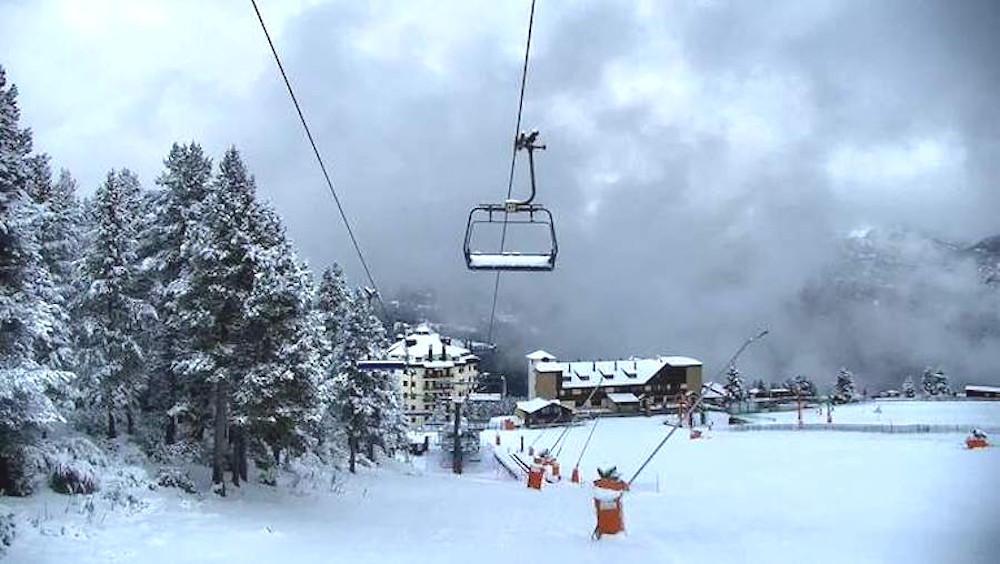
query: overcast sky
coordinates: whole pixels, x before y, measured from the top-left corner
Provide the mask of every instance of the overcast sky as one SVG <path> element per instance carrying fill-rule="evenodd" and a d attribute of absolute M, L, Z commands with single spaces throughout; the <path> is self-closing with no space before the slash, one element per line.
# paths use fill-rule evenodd
<path fill-rule="evenodd" d="M 823 320 L 802 320 L 788 304 L 833 262 L 838 238 L 858 228 L 909 227 L 941 239 L 966 243 L 1000 232 L 1000 136 L 1000 2 L 982 1 L 538 1 L 523 124 L 540 130 L 549 149 L 538 156 L 539 200 L 554 210 L 560 239 L 559 268 L 550 274 L 504 276 L 499 309 L 524 315 L 539 332 L 537 346 L 565 357 L 687 354 L 717 365 L 756 327 L 772 327 L 770 342 L 747 362 L 756 371 L 834 371 L 839 358 Z M 460 252 L 468 207 L 505 196 L 529 1 L 260 1 L 266 19 L 380 286 L 390 291 L 403 285 L 430 285 L 468 311 L 488 316 L 493 275 L 465 271 Z M 0 0 L 0 61 L 19 88 L 23 122 L 34 130 L 36 146 L 75 175 L 89 193 L 110 167 L 130 166 L 151 186 L 173 141 L 197 140 L 217 159 L 230 143 L 242 149 L 264 195 L 279 209 L 302 253 L 317 270 L 337 259 L 357 284 L 362 274 L 290 105 L 249 1 Z M 996 343 L 970 350 L 929 328 L 911 329 L 928 350 L 912 351 L 912 363 L 946 363 L 951 356 L 998 358 Z M 915 324 L 907 317 L 867 335 L 872 347 Z M 977 374 L 1000 374 L 993 363 L 976 360 Z"/>

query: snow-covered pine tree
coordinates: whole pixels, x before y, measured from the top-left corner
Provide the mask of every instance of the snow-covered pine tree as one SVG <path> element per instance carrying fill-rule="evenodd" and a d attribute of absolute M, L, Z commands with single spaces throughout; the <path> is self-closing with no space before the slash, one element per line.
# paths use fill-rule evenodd
<path fill-rule="evenodd" d="M 258 274 L 255 261 L 266 250 L 258 248 L 254 235 L 256 214 L 253 183 L 235 149 L 229 149 L 220 165 L 219 173 L 202 205 L 198 222 L 187 227 L 188 261 L 183 268 L 185 283 L 174 291 L 179 317 L 177 328 L 191 348 L 179 355 L 175 367 L 189 394 L 195 395 L 196 406 L 210 399 L 213 425 L 213 483 L 221 485 L 224 494 L 223 473 L 228 455 L 229 413 L 233 389 L 254 364 L 244 354 L 251 348 L 244 344 L 247 337 L 247 303 Z M 250 346 L 261 346 L 258 341 Z"/>
<path fill-rule="evenodd" d="M 335 365 L 343 339 L 343 324 L 353 305 L 353 299 L 345 281 L 341 267 L 336 262 L 323 271 L 316 297 L 316 308 L 322 328 L 321 346 L 320 353 L 325 364 L 323 368 L 329 368 Z"/>
<path fill-rule="evenodd" d="M 816 388 L 814 383 L 807 377 L 803 375 L 796 375 L 795 377 L 790 379 L 787 384 L 788 388 L 793 392 L 798 392 L 804 397 L 811 397 L 816 395 Z"/>
<path fill-rule="evenodd" d="M 944 372 L 941 368 L 933 369 L 927 366 L 923 373 L 921 381 L 922 388 L 925 394 L 929 396 L 950 395 L 951 391 L 947 378 Z"/>
<path fill-rule="evenodd" d="M 30 175 L 27 192 L 36 207 L 36 212 L 33 219 L 33 230 L 36 234 L 39 254 L 44 268 L 48 271 L 52 284 L 45 299 L 59 306 L 54 312 L 54 323 L 50 332 L 51 336 L 44 348 L 36 351 L 39 363 L 55 368 L 72 369 L 75 363 L 72 347 L 72 333 L 70 329 L 70 309 L 75 298 L 74 272 L 80 248 L 82 218 L 80 206 L 75 193 L 75 183 L 65 169 L 57 182 L 52 182 L 48 155 L 37 155 L 29 159 Z"/>
<path fill-rule="evenodd" d="M 373 425 L 369 428 L 366 438 L 369 459 L 375 460 L 374 446 L 381 446 L 385 452 L 394 452 L 406 439 L 407 423 L 402 411 L 401 393 L 397 381 L 388 371 L 373 369 L 370 373 L 374 386 L 374 402 Z M 368 345 L 368 359 L 381 359 L 388 344 L 385 328 L 372 306 L 371 295 L 368 291 L 363 289 L 356 292 L 355 299 L 357 314 L 362 319 L 362 326 Z"/>
<path fill-rule="evenodd" d="M 143 264 L 144 282 L 157 310 L 159 322 L 155 330 L 156 354 L 152 360 L 149 405 L 165 423 L 165 441 L 168 445 L 175 440 L 177 420 L 182 416 L 190 423 L 192 439 L 201 440 L 211 417 L 211 387 L 204 381 L 186 379 L 178 370 L 180 360 L 191 354 L 192 346 L 189 337 L 183 329 L 182 318 L 185 314 L 179 301 L 189 283 L 190 262 L 195 249 L 193 228 L 201 224 L 203 204 L 208 196 L 212 165 L 198 144 L 180 145 L 175 143 L 164 162 L 166 169 L 156 182 L 164 188 L 152 195 L 147 212 L 154 220 L 145 226 L 140 253 Z"/>
<path fill-rule="evenodd" d="M 257 246 L 252 259 L 256 266 L 253 287 L 247 302 L 248 321 L 244 356 L 253 363 L 240 384 L 234 399 L 237 420 L 246 430 L 248 442 L 258 466 L 265 468 L 278 464 L 283 453 L 300 454 L 312 446 L 321 414 L 318 393 L 323 371 L 319 348 L 321 330 L 313 310 L 314 294 L 310 271 L 297 257 L 276 213 L 264 204 L 258 204 Z"/>
<path fill-rule="evenodd" d="M 726 374 L 726 381 L 724 385 L 725 397 L 727 405 L 737 404 L 746 398 L 746 390 L 744 381 L 739 370 L 734 366 L 730 366 Z"/>
<path fill-rule="evenodd" d="M 336 395 L 337 412 L 347 440 L 349 457 L 349 469 L 353 474 L 356 470 L 356 458 L 362 441 L 367 438 L 368 429 L 375 426 L 377 403 L 376 398 L 377 380 L 373 373 L 359 368 L 359 361 L 365 360 L 371 352 L 367 328 L 367 320 L 360 307 L 355 306 L 344 320 L 343 329 L 344 338 L 338 365 L 333 369 L 337 372 L 333 383 Z"/>
<path fill-rule="evenodd" d="M 853 401 L 855 393 L 855 386 L 853 373 L 845 368 L 841 368 L 838 373 L 837 379 L 834 390 L 833 399 L 841 403 L 847 403 Z"/>
<path fill-rule="evenodd" d="M 43 351 L 58 351 L 59 345 L 55 331 L 63 314 L 61 304 L 50 301 L 55 294 L 52 279 L 42 257 L 36 219 L 39 210 L 28 193 L 31 176 L 29 160 L 32 144 L 30 130 L 21 129 L 16 86 L 7 84 L 5 70 L 0 66 L 0 487 L 12 494 L 27 493 L 28 484 L 24 481 L 23 450 L 42 426 L 61 418 L 49 395 L 62 386 L 73 376 L 41 363 L 47 359 Z"/>
<path fill-rule="evenodd" d="M 353 298 L 338 264 L 334 263 L 323 272 L 316 294 L 315 305 L 315 322 L 319 329 L 318 350 L 322 370 L 317 388 L 319 407 L 321 416 L 317 434 L 317 442 L 325 449 L 332 447 L 337 448 L 334 442 L 340 432 L 338 404 L 337 376 L 344 338 L 344 324 L 354 305 Z"/>
<path fill-rule="evenodd" d="M 912 376 L 907 376 L 902 383 L 901 387 L 903 396 L 910 398 L 915 397 L 916 393 L 916 389 L 913 378 Z"/>
<path fill-rule="evenodd" d="M 78 336 L 82 391 L 91 406 L 106 422 L 106 433 L 109 438 L 117 436 L 116 414 L 124 415 L 128 433 L 134 433 L 140 398 L 145 384 L 145 356 L 140 342 L 142 330 L 154 316 L 152 308 L 137 291 L 136 280 L 138 267 L 136 249 L 140 187 L 138 178 L 126 169 L 110 171 L 87 208 L 94 231 L 80 272 L 85 289 L 76 307 L 80 327 Z"/>

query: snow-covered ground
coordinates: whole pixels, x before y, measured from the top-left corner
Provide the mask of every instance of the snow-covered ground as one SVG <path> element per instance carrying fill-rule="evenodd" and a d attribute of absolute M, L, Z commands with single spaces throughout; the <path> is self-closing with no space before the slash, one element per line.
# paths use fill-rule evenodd
<path fill-rule="evenodd" d="M 675 434 L 624 498 L 627 535 L 592 541 L 593 509 L 588 489 L 565 482 L 535 491 L 503 476 L 487 456 L 459 478 L 444 471 L 431 459 L 420 459 L 422 469 L 398 464 L 364 472 L 337 487 L 293 491 L 252 486 L 229 498 L 197 497 L 163 489 L 148 493 L 149 507 L 134 515 L 119 511 L 87 520 L 80 500 L 54 494 L 7 502 L 19 515 L 19 534 L 7 558 L 12 562 L 480 562 L 782 562 L 1000 562 L 1000 448 L 971 451 L 963 449 L 961 434 L 899 435 L 849 433 L 729 432 L 716 427 L 705 439 L 691 441 L 683 431 Z M 586 478 L 593 478 L 596 464 L 616 463 L 628 478 L 667 430 L 662 417 L 600 420 L 580 467 Z M 562 429 L 501 431 L 501 452 L 537 438 L 536 446 L 550 447 Z M 570 429 L 559 457 L 568 477 L 593 422 Z M 488 430 L 484 436 L 491 444 L 497 432 Z"/>
<path fill-rule="evenodd" d="M 834 424 L 885 424 L 902 425 L 913 424 L 1000 427 L 1000 401 L 923 401 L 901 400 L 875 400 L 868 402 L 834 406 L 832 415 Z M 766 412 L 742 416 L 755 423 L 794 423 L 798 420 L 796 410 L 777 412 Z M 825 423 L 826 419 L 825 407 L 821 415 L 818 408 L 814 406 L 803 410 L 803 422 L 808 423 Z"/>

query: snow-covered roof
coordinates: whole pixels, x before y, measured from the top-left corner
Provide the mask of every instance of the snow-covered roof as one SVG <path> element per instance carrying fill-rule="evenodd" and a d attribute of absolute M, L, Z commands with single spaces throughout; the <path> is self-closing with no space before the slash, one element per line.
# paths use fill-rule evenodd
<path fill-rule="evenodd" d="M 647 382 L 658 372 L 666 366 L 682 367 L 700 366 L 702 362 L 686 357 L 669 356 L 652 359 L 639 359 L 635 358 L 626 360 L 558 362 L 540 362 L 535 367 L 536 372 L 560 372 L 562 376 L 562 388 L 566 389 L 626 385 L 641 385 Z"/>
<path fill-rule="evenodd" d="M 516 408 L 527 413 L 535 413 L 541 409 L 553 404 L 562 406 L 558 400 L 550 400 L 542 398 L 535 398 L 531 400 L 516 402 Z"/>
<path fill-rule="evenodd" d="M 966 392 L 971 391 L 981 392 L 996 393 L 1000 393 L 1000 387 L 990 386 L 970 385 L 966 385 L 965 388 Z"/>
<path fill-rule="evenodd" d="M 502 399 L 500 393 L 491 393 L 473 392 L 469 393 L 467 399 L 471 402 L 479 401 L 484 402 L 498 402 Z"/>
<path fill-rule="evenodd" d="M 555 356 L 543 350 L 539 349 L 525 356 L 530 360 L 556 360 Z"/>
<path fill-rule="evenodd" d="M 444 361 L 436 360 L 432 361 L 424 362 L 423 365 L 425 368 L 436 369 L 441 369 L 452 368 L 455 366 L 455 362 L 451 361 Z"/>
<path fill-rule="evenodd" d="M 616 404 L 637 403 L 640 401 L 634 394 L 630 393 L 608 393 L 607 396 L 609 400 Z"/>
<path fill-rule="evenodd" d="M 477 361 L 478 357 L 472 354 L 468 349 L 444 342 L 450 340 L 434 332 L 426 325 L 422 324 L 404 338 L 414 344 L 407 346 L 405 340 L 401 339 L 392 344 L 387 351 L 387 356 L 391 359 L 404 359 L 411 364 L 422 364 L 429 368 L 451 368 L 455 363 L 464 364 Z M 451 366 L 426 366 L 440 362 L 452 362 Z M 445 358 L 442 358 L 442 349 L 445 353 Z"/>
<path fill-rule="evenodd" d="M 663 357 L 659 357 L 672 367 L 683 367 L 700 366 L 704 363 L 696 359 L 683 356 L 667 356 Z"/>

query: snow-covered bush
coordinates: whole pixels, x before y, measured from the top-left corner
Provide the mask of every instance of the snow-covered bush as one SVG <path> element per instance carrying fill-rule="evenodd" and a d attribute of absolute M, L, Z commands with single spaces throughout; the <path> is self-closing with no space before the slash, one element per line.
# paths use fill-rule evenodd
<path fill-rule="evenodd" d="M 70 437 L 56 441 L 44 443 L 32 449 L 36 467 L 46 475 L 49 486 L 58 493 L 75 494 L 89 494 L 98 490 L 100 486 L 99 469 L 107 466 L 107 460 L 103 452 L 88 439 L 81 437 Z"/>
<path fill-rule="evenodd" d="M 16 524 L 14 514 L 6 511 L 0 505 L 0 557 L 4 556 L 7 547 L 11 546 L 16 534 Z"/>
<path fill-rule="evenodd" d="M 157 475 L 156 482 L 159 486 L 166 487 L 177 488 L 187 493 L 192 494 L 197 493 L 197 489 L 193 481 L 187 473 L 178 468 L 161 468 Z"/>
<path fill-rule="evenodd" d="M 49 485 L 55 492 L 69 494 L 92 494 L 99 488 L 99 480 L 94 468 L 88 462 L 69 459 L 62 459 L 53 463 L 50 469 Z"/>

